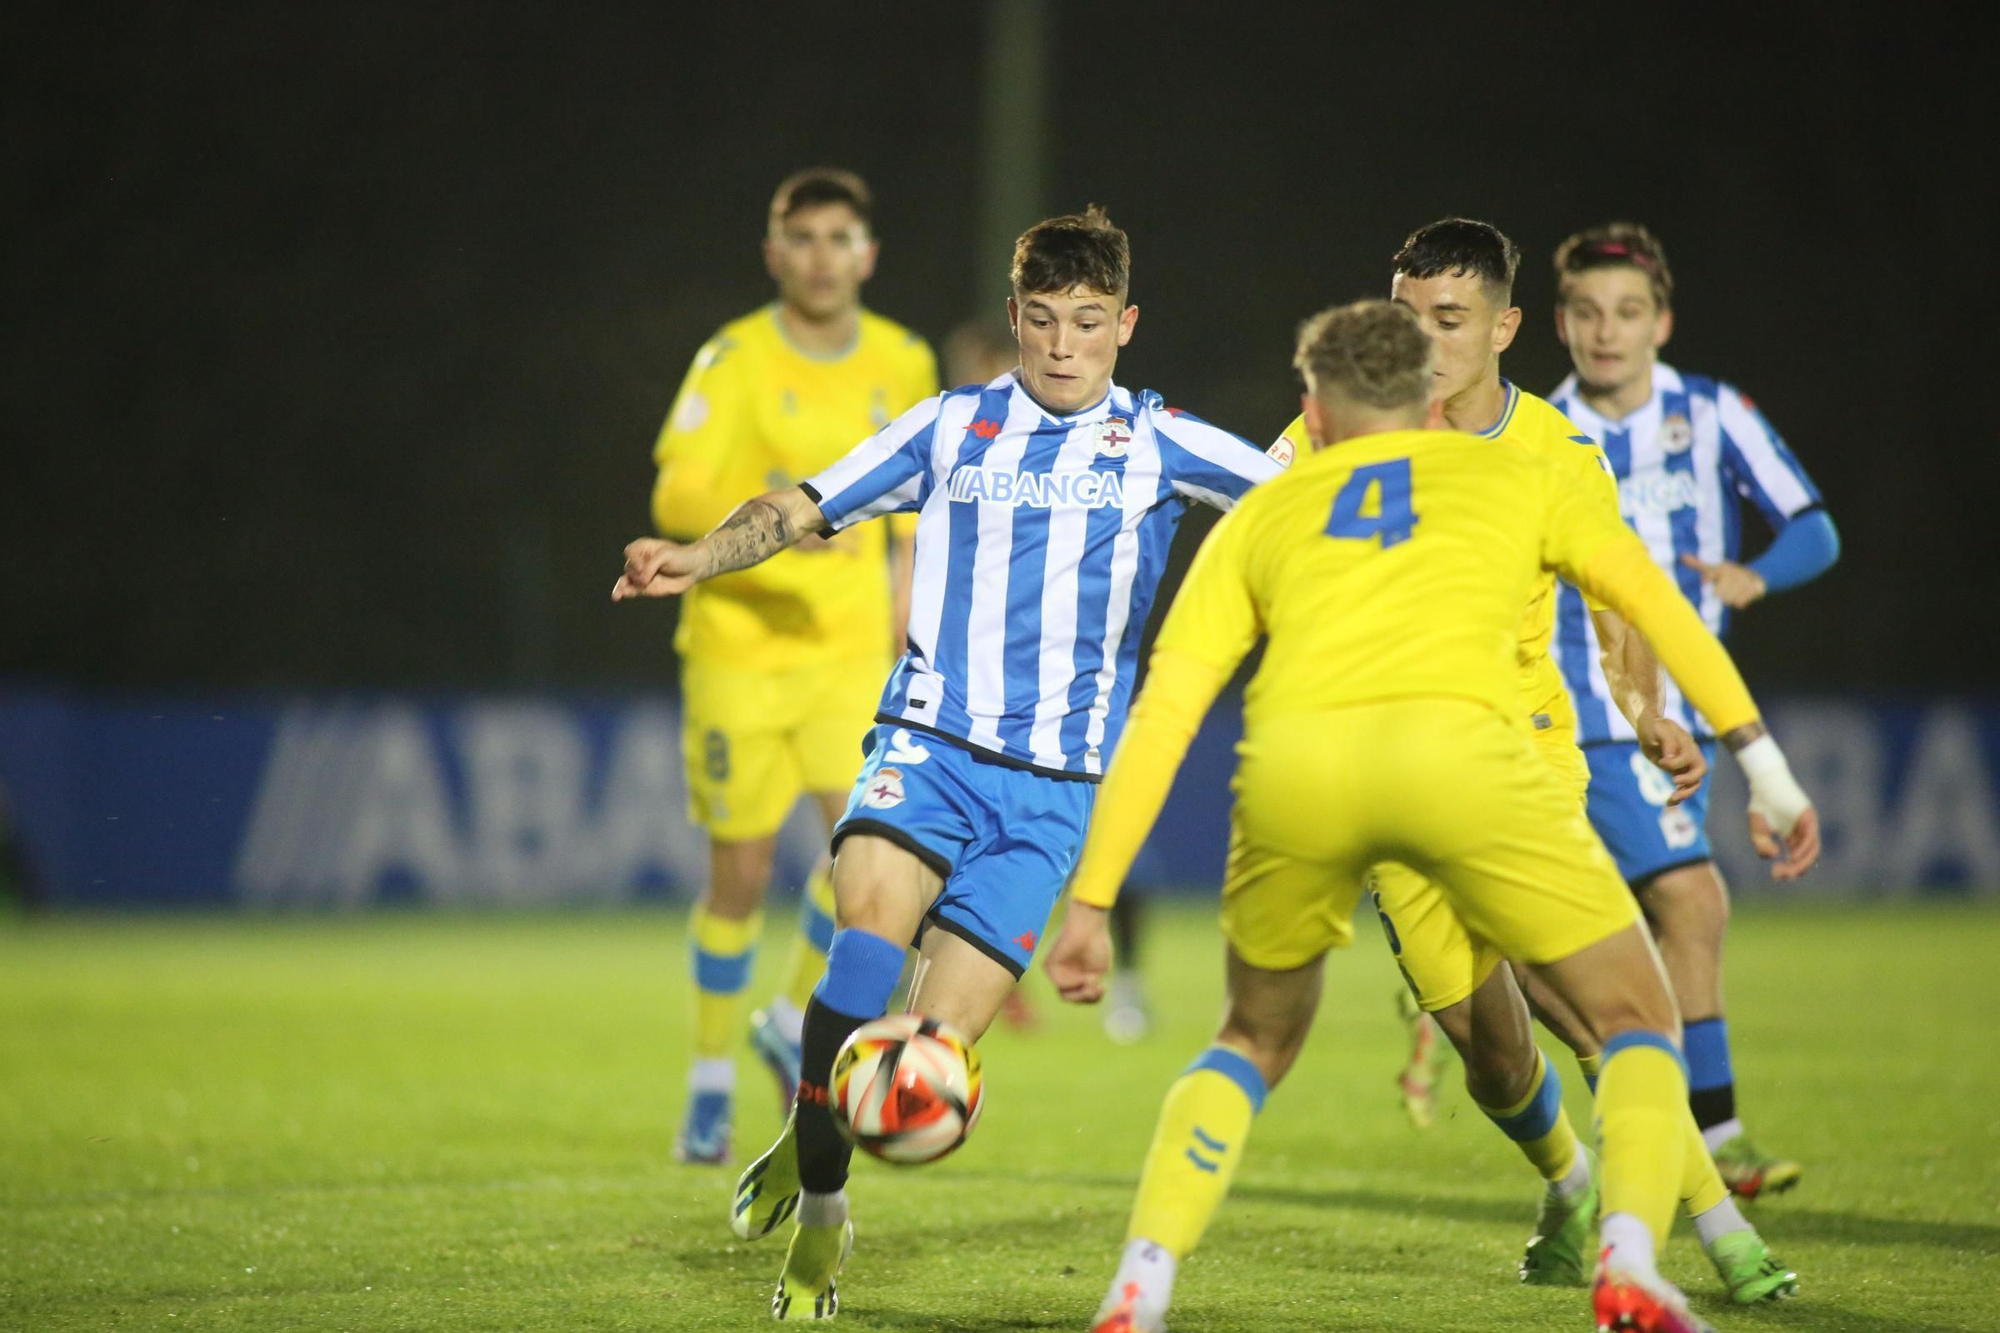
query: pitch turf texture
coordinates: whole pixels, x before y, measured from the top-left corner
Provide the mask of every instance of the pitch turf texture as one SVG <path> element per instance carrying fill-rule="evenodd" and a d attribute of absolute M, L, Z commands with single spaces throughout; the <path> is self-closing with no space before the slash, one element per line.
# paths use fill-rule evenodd
<path fill-rule="evenodd" d="M 0 923 L 0 1328 L 43 1330 L 744 1329 L 763 1326 L 783 1242 L 734 1243 L 722 1220 L 734 1171 L 676 1166 L 668 1158 L 683 1076 L 685 935 L 677 913 L 574 917 L 19 921 Z M 1988 1030 L 2000 1004 L 2000 911 L 1969 908 L 1744 911 L 1733 928 L 1730 984 L 1742 1107 L 1758 1135 L 1809 1165 L 1801 1188 L 1752 1211 L 1805 1284 L 1799 1301 L 1741 1312 L 1728 1305 L 1684 1228 L 1663 1263 L 1722 1328 L 1900 1332 L 2000 1327 L 2000 1070 Z M 1583 1293 L 1520 1288 L 1513 1270 L 1537 1197 L 1524 1165 L 1452 1085 L 1434 1129 L 1410 1129 L 1391 1086 L 1401 1047 L 1388 959 L 1368 927 L 1354 949 L 1331 960 L 1321 1021 L 1296 1071 L 1263 1112 L 1232 1198 L 1181 1280 L 1176 1330 L 1540 1330 L 1587 1327 Z M 946 1163 L 907 1171 L 861 1162 L 851 1186 L 858 1236 L 837 1327 L 890 1331 L 1082 1329 L 1108 1280 L 1160 1094 L 1207 1038 L 1219 1000 L 1218 949 L 1208 915 L 1190 906 L 1159 914 L 1149 963 L 1158 1028 L 1139 1046 L 1110 1046 L 1094 1012 L 1061 1009 L 1037 977 L 1040 1032 L 997 1031 L 984 1043 L 989 1109 L 970 1144 Z M 754 1156 L 779 1124 L 771 1083 L 745 1052 L 737 1153 Z M 774 925 L 756 981 L 762 994 L 789 942 Z M 1580 1125 L 1588 1116 L 1571 1066 L 1558 1060 Z"/>

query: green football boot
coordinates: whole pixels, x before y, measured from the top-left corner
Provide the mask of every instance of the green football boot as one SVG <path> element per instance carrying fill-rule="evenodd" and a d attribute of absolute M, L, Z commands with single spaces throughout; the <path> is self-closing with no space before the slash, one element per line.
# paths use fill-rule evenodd
<path fill-rule="evenodd" d="M 1804 1170 L 1799 1163 L 1774 1157 L 1761 1151 L 1745 1135 L 1739 1133 L 1715 1149 L 1712 1154 L 1719 1173 L 1732 1194 L 1744 1200 L 1753 1200 L 1768 1194 L 1782 1193 L 1797 1184 Z"/>
<path fill-rule="evenodd" d="M 779 1321 L 832 1320 L 837 1311 L 838 1297 L 834 1279 L 844 1265 L 852 1249 L 854 1232 L 851 1220 L 827 1226 L 799 1226 L 795 1230 L 778 1285 L 772 1299 L 772 1316 Z"/>
<path fill-rule="evenodd" d="M 770 1149 L 747 1167 L 737 1181 L 731 1207 L 730 1224 L 733 1234 L 742 1240 L 756 1240 L 768 1234 L 791 1215 L 797 1206 L 801 1187 L 798 1165 L 795 1119 L 788 1118 L 780 1137 Z"/>
<path fill-rule="evenodd" d="M 1551 1188 L 1546 1193 L 1535 1236 L 1531 1236 L 1519 1265 L 1520 1280 L 1527 1285 L 1587 1287 L 1595 1258 L 1594 1237 L 1599 1200 L 1595 1158 L 1591 1159 L 1591 1184 L 1575 1198 L 1565 1200 Z"/>
<path fill-rule="evenodd" d="M 1759 1234 L 1753 1228 L 1724 1234 L 1705 1250 L 1735 1302 L 1744 1305 L 1782 1300 L 1797 1294 L 1799 1289 L 1797 1275 L 1773 1255 Z"/>

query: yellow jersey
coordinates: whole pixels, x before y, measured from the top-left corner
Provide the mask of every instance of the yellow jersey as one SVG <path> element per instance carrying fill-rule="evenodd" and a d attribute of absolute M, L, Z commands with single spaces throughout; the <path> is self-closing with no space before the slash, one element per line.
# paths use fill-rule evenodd
<path fill-rule="evenodd" d="M 935 358 L 923 339 L 899 324 L 863 310 L 854 347 L 841 356 L 822 358 L 803 352 L 788 341 L 774 304 L 727 324 L 699 350 L 653 449 L 659 472 L 652 499 L 653 518 L 661 534 L 687 540 L 708 532 L 745 500 L 820 472 L 915 403 L 938 392 Z M 786 551 L 754 568 L 699 584 L 684 597 L 675 644 L 679 653 L 754 671 L 789 671 L 823 662 L 889 657 L 891 598 L 886 551 L 891 530 L 908 539 L 915 517 L 896 516 L 889 524 L 860 524 L 827 544 Z"/>
<path fill-rule="evenodd" d="M 1160 805 L 1193 731 L 1216 694 L 1261 634 L 1267 639 L 1263 661 L 1243 701 L 1246 737 L 1295 715 L 1418 696 L 1456 698 L 1484 704 L 1525 734 L 1530 723 L 1519 707 L 1521 609 L 1554 571 L 1619 610 L 1642 631 L 1721 733 L 1756 719 L 1755 706 L 1724 651 L 1617 513 L 1552 461 L 1457 432 L 1412 430 L 1364 436 L 1297 458 L 1288 472 L 1255 488 L 1217 525 L 1199 552 L 1159 634 L 1148 677 L 1102 790 L 1073 893 L 1082 902 L 1108 906 Z"/>
<path fill-rule="evenodd" d="M 1602 516 L 1620 517 L 1616 479 L 1600 446 L 1546 401 L 1503 379 L 1504 405 L 1496 422 L 1473 437 L 1500 441 L 1545 462 L 1577 486 L 1583 499 L 1596 503 Z M 1552 730 L 1573 738 L 1575 731 L 1575 710 L 1550 652 L 1557 601 L 1555 573 L 1546 571 L 1535 581 L 1518 629 L 1519 708 L 1538 730 Z M 1302 458 L 1312 453 L 1302 415 L 1286 428 L 1274 450 Z M 1603 609 L 1601 604 L 1585 596 L 1591 610 Z"/>

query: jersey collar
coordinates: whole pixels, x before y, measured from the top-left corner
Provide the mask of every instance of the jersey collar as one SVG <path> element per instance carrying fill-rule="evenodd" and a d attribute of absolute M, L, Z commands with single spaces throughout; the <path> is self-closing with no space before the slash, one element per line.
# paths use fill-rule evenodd
<path fill-rule="evenodd" d="M 854 338 L 843 348 L 833 353 L 816 353 L 799 346 L 790 336 L 780 313 L 780 303 L 775 301 L 766 306 L 769 318 L 780 340 L 789 351 L 809 361 L 832 364 L 845 361 L 857 351 L 861 342 L 863 318 L 866 312 L 858 309 L 856 326 Z"/>
<path fill-rule="evenodd" d="M 1580 378 L 1574 373 L 1568 375 L 1558 388 L 1556 396 L 1571 405 L 1565 414 L 1574 419 L 1586 415 L 1591 420 L 1577 424 L 1595 427 L 1594 434 L 1600 436 L 1606 433 L 1625 430 L 1630 423 L 1646 414 L 1662 401 L 1665 394 L 1680 391 L 1682 387 L 1680 376 L 1670 365 L 1656 360 L 1652 369 L 1652 392 L 1646 401 L 1615 420 L 1604 416 L 1586 402 L 1580 391 Z"/>
<path fill-rule="evenodd" d="M 1120 390 L 1115 382 L 1108 383 L 1105 394 L 1090 406 L 1065 415 L 1055 413 L 1031 394 L 1017 372 L 1009 372 L 1015 379 L 1015 390 L 1033 406 L 1049 424 L 1066 427 L 1075 426 L 1105 413 L 1118 397 Z"/>
<path fill-rule="evenodd" d="M 1490 439 L 1499 437 L 1507 429 L 1518 405 L 1520 394 L 1519 389 L 1503 376 L 1500 381 L 1505 394 L 1502 408 L 1497 420 L 1487 428 L 1475 434 L 1480 438 Z"/>

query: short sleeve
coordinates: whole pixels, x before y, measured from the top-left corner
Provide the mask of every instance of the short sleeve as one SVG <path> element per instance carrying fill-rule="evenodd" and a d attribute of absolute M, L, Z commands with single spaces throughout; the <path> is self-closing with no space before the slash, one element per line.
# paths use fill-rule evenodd
<path fill-rule="evenodd" d="M 1588 436 L 1579 432 L 1568 435 L 1563 451 L 1555 455 L 1559 461 L 1556 470 L 1566 483 L 1576 490 L 1579 501 L 1596 509 L 1600 518 L 1607 518 L 1620 527 L 1624 527 L 1615 473 L 1602 447 Z M 1593 612 L 1605 610 L 1605 606 L 1588 592 L 1579 589 L 1588 608 Z"/>
<path fill-rule="evenodd" d="M 1163 408 L 1154 415 L 1152 424 L 1166 474 L 1175 493 L 1226 511 L 1252 487 L 1279 474 L 1284 469 L 1263 450 L 1251 442 L 1187 414 Z"/>
<path fill-rule="evenodd" d="M 936 358 L 933 350 L 926 340 L 913 334 L 911 338 L 912 361 L 908 400 L 913 403 L 936 396 L 940 392 Z M 905 542 L 914 541 L 918 517 L 913 513 L 896 513 L 887 520 L 892 537 Z"/>
<path fill-rule="evenodd" d="M 1291 422 L 1265 452 L 1282 468 L 1288 468 L 1299 458 L 1311 453 L 1311 440 L 1302 414 Z"/>
<path fill-rule="evenodd" d="M 1723 468 L 1738 493 L 1751 500 L 1774 530 L 1796 515 L 1821 503 L 1819 492 L 1793 453 L 1759 410 L 1732 385 L 1717 385 L 1716 404 L 1721 435 Z"/>
<path fill-rule="evenodd" d="M 884 514 L 915 512 L 920 506 L 930 476 L 932 447 L 943 398 L 934 396 L 918 403 L 828 468 L 802 483 L 808 494 L 816 501 L 833 532 Z"/>
<path fill-rule="evenodd" d="M 1591 482 L 1573 465 L 1544 465 L 1540 471 L 1544 500 L 1543 515 L 1542 563 L 1582 590 L 1581 572 L 1591 555 L 1608 542 L 1628 538 L 1636 540 L 1617 509 L 1615 485 L 1611 489 L 1608 503 L 1603 488 Z M 1605 609 L 1586 590 L 1585 599 L 1595 609 Z"/>

